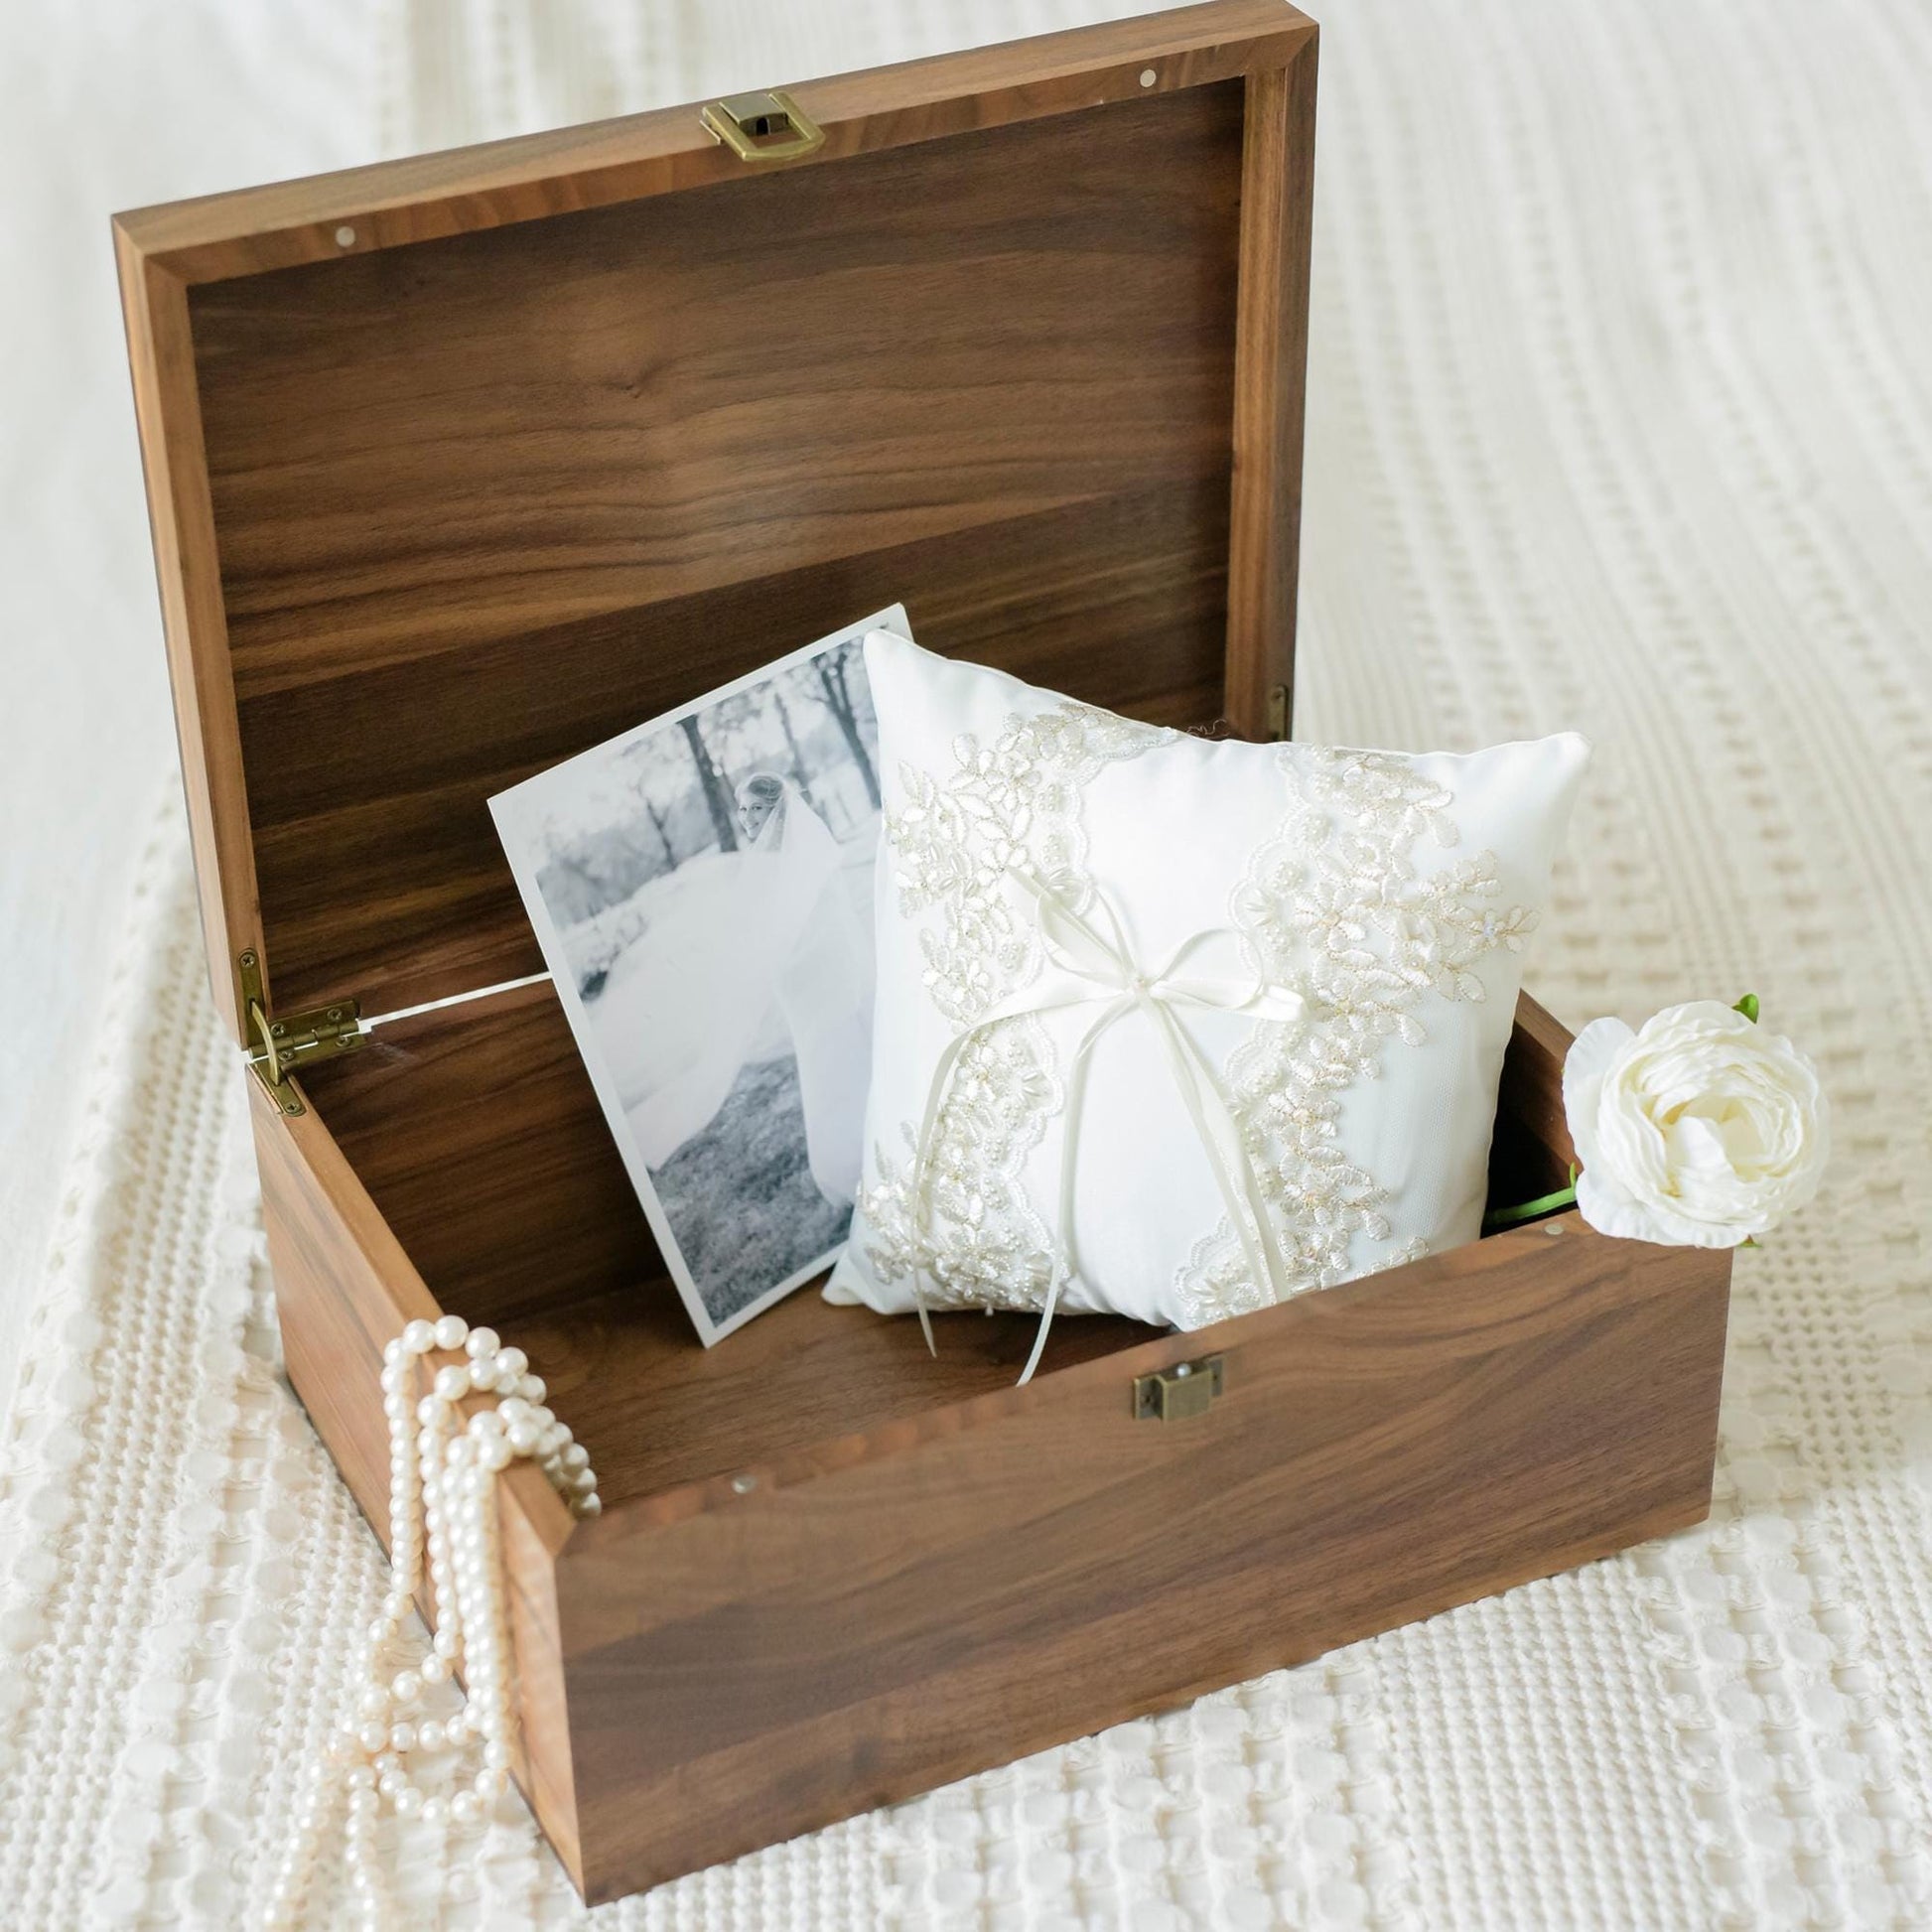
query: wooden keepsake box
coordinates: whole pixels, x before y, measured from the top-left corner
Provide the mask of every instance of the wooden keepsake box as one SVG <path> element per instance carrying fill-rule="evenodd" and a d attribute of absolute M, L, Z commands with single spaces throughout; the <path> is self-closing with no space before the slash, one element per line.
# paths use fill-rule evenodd
<path fill-rule="evenodd" d="M 1152 721 L 1284 733 L 1293 642 L 1316 30 L 1280 0 L 1223 0 L 1030 42 L 122 216 L 116 236 L 215 1001 L 244 1052 L 289 1376 L 373 1525 L 387 1531 L 380 1349 L 410 1318 L 454 1311 L 524 1348 L 599 1469 L 605 1514 L 577 1523 L 528 1464 L 503 1485 L 524 1758 L 516 1773 L 567 1868 L 593 1901 L 663 1879 L 1700 1519 L 1709 1507 L 1729 1257 L 1604 1240 L 1570 1214 L 1192 1334 L 1065 1317 L 1035 1382 L 1016 1388 L 1033 1318 L 946 1317 L 933 1361 L 914 1324 L 797 1295 L 710 1352 L 694 1338 L 600 1115 L 484 807 L 489 794 L 897 598 L 925 642 Z M 1495 1197 L 1518 1201 L 1563 1184 L 1562 1029 L 1524 1002 L 1494 1137 Z"/>

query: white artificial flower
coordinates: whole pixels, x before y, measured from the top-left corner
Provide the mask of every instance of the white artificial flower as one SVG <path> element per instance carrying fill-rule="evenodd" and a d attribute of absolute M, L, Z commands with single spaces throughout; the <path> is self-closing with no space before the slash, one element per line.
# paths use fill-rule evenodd
<path fill-rule="evenodd" d="M 1565 1063 L 1563 1100 L 1581 1171 L 1577 1180 L 1578 1207 L 1590 1226 L 1610 1235 L 1673 1245 L 1731 1248 L 1763 1232 L 1816 1192 L 1829 1148 L 1827 1102 L 1812 1062 L 1787 1039 L 1762 1030 L 1743 1013 L 1710 1000 L 1665 1008 L 1636 1032 L 1617 1019 L 1598 1019 L 1578 1035 Z"/>

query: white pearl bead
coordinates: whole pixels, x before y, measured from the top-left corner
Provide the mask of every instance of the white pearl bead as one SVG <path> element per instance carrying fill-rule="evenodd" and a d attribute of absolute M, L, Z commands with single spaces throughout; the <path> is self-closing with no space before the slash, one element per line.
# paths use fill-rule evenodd
<path fill-rule="evenodd" d="M 455 1793 L 450 1800 L 450 1808 L 453 1819 L 460 1824 L 472 1824 L 482 1816 L 483 1806 L 475 1790 L 465 1789 Z"/>
<path fill-rule="evenodd" d="M 405 1721 L 391 1725 L 389 1737 L 392 1750 L 399 1755 L 414 1751 L 418 1742 L 418 1729 L 413 1723 Z"/>
<path fill-rule="evenodd" d="M 471 1357 L 480 1357 L 496 1354 L 500 1348 L 500 1341 L 496 1331 L 486 1326 L 477 1326 L 470 1331 L 466 1345 Z"/>
<path fill-rule="evenodd" d="M 362 1691 L 357 1700 L 357 1712 L 364 1719 L 380 1718 L 387 1712 L 389 1700 L 387 1695 L 380 1687 L 370 1686 Z"/>
<path fill-rule="evenodd" d="M 472 1377 L 468 1368 L 455 1365 L 448 1365 L 439 1370 L 434 1380 L 434 1392 L 437 1397 L 447 1402 L 455 1402 L 470 1392 Z"/>
<path fill-rule="evenodd" d="M 519 1453 L 527 1454 L 537 1449 L 538 1435 L 533 1425 L 526 1421 L 519 1421 L 511 1424 L 507 1434 L 509 1448 Z"/>
<path fill-rule="evenodd" d="M 437 1348 L 451 1351 L 464 1347 L 469 1334 L 469 1323 L 463 1318 L 453 1314 L 445 1314 L 434 1324 L 434 1339 Z"/>
<path fill-rule="evenodd" d="M 448 1811 L 447 1803 L 441 1796 L 431 1796 L 421 1801 L 421 1818 L 425 1824 L 435 1826 L 443 1823 Z"/>
<path fill-rule="evenodd" d="M 406 1706 L 414 1703 L 421 1697 L 422 1682 L 419 1674 L 411 1670 L 406 1670 L 397 1674 L 391 1685 L 391 1695 L 397 1703 Z"/>
<path fill-rule="evenodd" d="M 358 1740 L 364 1749 L 372 1754 L 380 1751 L 386 1746 L 388 1739 L 388 1726 L 375 1719 L 363 1724 L 358 1730 Z"/>
<path fill-rule="evenodd" d="M 383 1359 L 386 1364 L 395 1364 L 403 1358 L 405 1351 L 401 1338 L 395 1338 L 385 1343 L 383 1351 Z"/>
<path fill-rule="evenodd" d="M 497 1357 L 499 1377 L 511 1379 L 521 1376 L 528 1369 L 528 1357 L 521 1349 L 510 1347 L 499 1350 Z"/>
<path fill-rule="evenodd" d="M 436 1753 L 446 1748 L 446 1731 L 443 1723 L 433 1718 L 422 1721 L 416 1727 L 416 1740 L 419 1747 L 427 1752 Z"/>
<path fill-rule="evenodd" d="M 402 1347 L 407 1353 L 420 1355 L 427 1353 L 435 1346 L 436 1334 L 434 1325 L 428 1319 L 413 1319 L 406 1325 L 401 1337 Z"/>
<path fill-rule="evenodd" d="M 399 1816 L 410 1817 L 421 1811 L 424 1802 L 422 1794 L 404 1781 L 393 1795 L 392 1801 Z"/>
<path fill-rule="evenodd" d="M 519 1378 L 517 1385 L 517 1393 L 524 1399 L 534 1404 L 542 1404 L 547 1393 L 547 1385 L 538 1375 L 526 1374 Z"/>
<path fill-rule="evenodd" d="M 448 1680 L 450 1673 L 448 1661 L 440 1652 L 434 1650 L 423 1660 L 418 1672 L 426 1684 L 440 1684 Z"/>

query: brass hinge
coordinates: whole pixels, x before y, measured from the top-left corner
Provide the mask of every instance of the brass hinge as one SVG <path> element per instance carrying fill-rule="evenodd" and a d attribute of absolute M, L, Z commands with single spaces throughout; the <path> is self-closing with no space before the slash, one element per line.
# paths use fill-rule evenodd
<path fill-rule="evenodd" d="M 1284 742 L 1288 736 L 1289 705 L 1290 693 L 1287 684 L 1277 684 L 1270 688 L 1267 698 L 1267 741 L 1276 743 Z"/>
<path fill-rule="evenodd" d="M 250 1067 L 285 1115 L 296 1116 L 307 1111 L 289 1076 L 316 1062 L 359 1048 L 366 1036 L 359 1028 L 359 1001 L 349 997 L 322 1007 L 282 1016 L 267 1013 L 264 980 L 258 953 L 252 949 L 240 953 L 237 961 L 241 1003 L 249 1037 L 247 1050 Z"/>
<path fill-rule="evenodd" d="M 1224 1390 L 1224 1365 L 1222 1356 L 1216 1355 L 1136 1376 L 1133 1386 L 1133 1413 L 1137 1419 L 1172 1421 L 1202 1415 Z"/>

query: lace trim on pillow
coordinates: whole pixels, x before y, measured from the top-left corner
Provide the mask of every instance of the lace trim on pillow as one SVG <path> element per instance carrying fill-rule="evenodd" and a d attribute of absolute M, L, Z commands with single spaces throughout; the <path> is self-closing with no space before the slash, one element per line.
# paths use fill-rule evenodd
<path fill-rule="evenodd" d="M 1427 1250 L 1420 1239 L 1357 1258 L 1356 1239 L 1388 1244 L 1387 1189 L 1337 1146 L 1342 1096 L 1379 1073 L 1384 1040 L 1420 1045 L 1427 1035 L 1415 1010 L 1429 993 L 1475 1003 L 1485 995 L 1474 965 L 1497 947 L 1519 950 L 1537 915 L 1521 905 L 1500 909 L 1495 856 L 1487 851 L 1424 878 L 1415 858 L 1425 838 L 1446 849 L 1460 844 L 1451 792 L 1391 755 L 1286 746 L 1278 757 L 1293 799 L 1278 837 L 1259 850 L 1233 896 L 1232 920 L 1263 974 L 1300 989 L 1311 1010 L 1300 1029 L 1260 1028 L 1229 1056 L 1226 1093 L 1249 1147 L 1290 1280 L 1310 1290 L 1418 1257 Z M 1233 1230 L 1226 1220 L 1195 1247 L 1176 1280 L 1180 1325 L 1199 1326 L 1267 1305 L 1267 1287 L 1252 1281 Z"/>
<path fill-rule="evenodd" d="M 957 1029 L 965 1030 L 1038 973 L 1042 949 L 1031 900 L 1017 900 L 1005 876 L 1023 862 L 1078 911 L 1093 892 L 1079 807 L 1084 787 L 1101 768 L 1172 739 L 1173 733 L 1070 703 L 1035 717 L 1013 716 L 990 748 L 968 734 L 954 740 L 955 769 L 942 780 L 907 763 L 899 767 L 904 805 L 887 816 L 885 832 L 903 917 L 937 909 L 938 919 L 919 933 L 924 983 L 937 1010 Z M 904 1165 L 875 1149 L 876 1179 L 861 1188 L 861 1205 L 872 1230 L 867 1253 L 880 1280 L 893 1284 L 921 1274 L 927 1306 L 1040 1310 L 1053 1269 L 1053 1234 L 1028 1201 L 1020 1174 L 1064 1100 L 1052 1042 L 1035 1019 L 1021 1017 L 990 1025 L 964 1051 L 934 1128 L 929 1156 L 925 1227 L 918 1228 L 909 1186 L 916 1125 L 903 1123 Z"/>

